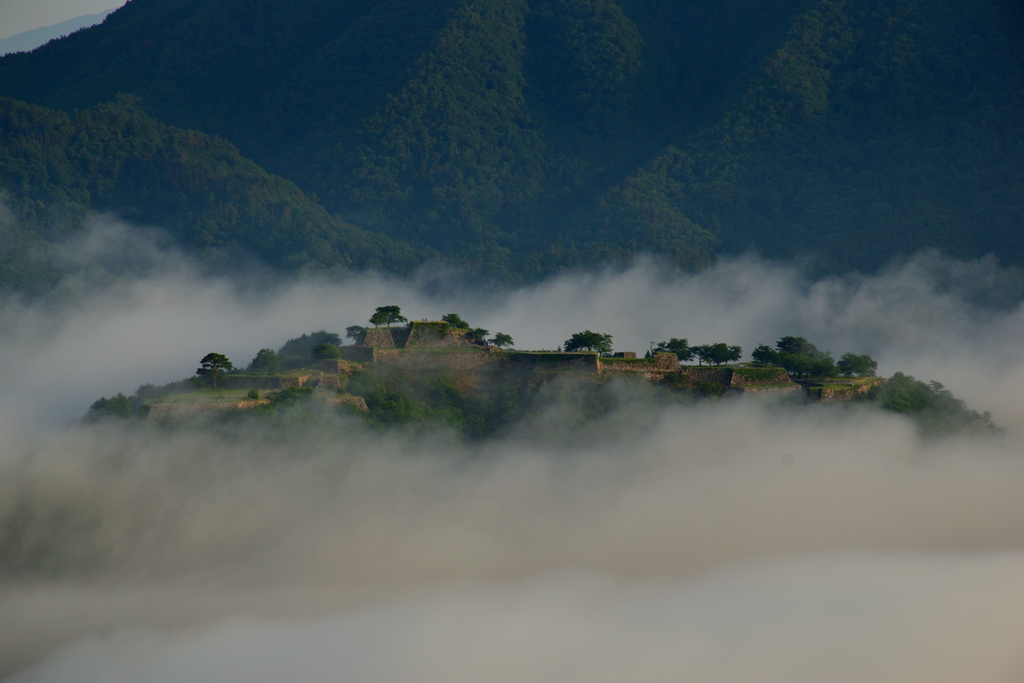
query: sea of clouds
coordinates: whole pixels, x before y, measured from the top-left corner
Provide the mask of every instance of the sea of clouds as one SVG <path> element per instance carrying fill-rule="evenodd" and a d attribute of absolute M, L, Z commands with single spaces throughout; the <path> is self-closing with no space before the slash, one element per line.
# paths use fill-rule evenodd
<path fill-rule="evenodd" d="M 1020 681 L 1024 675 L 1024 392 L 1022 276 L 990 259 L 960 263 L 926 253 L 879 273 L 809 280 L 798 267 L 743 256 L 694 275 L 674 273 L 650 259 L 622 269 L 568 274 L 518 289 L 482 288 L 435 269 L 405 280 L 376 274 L 333 280 L 215 273 L 113 221 L 101 221 L 70 251 L 77 265 L 59 288 L 41 300 L 0 301 L 0 673 L 15 681 L 822 681 Z M 449 436 L 380 435 L 345 417 L 310 429 L 189 431 L 118 425 L 67 426 L 98 397 L 190 376 L 204 353 L 217 350 L 243 366 L 258 350 L 314 330 L 342 331 L 387 303 L 418 320 L 456 311 L 474 325 L 512 334 L 518 348 L 553 349 L 582 328 L 613 334 L 616 349 L 641 352 L 669 336 L 752 347 L 794 333 L 834 353 L 871 353 L 883 375 L 899 370 L 943 384 L 1006 429 L 998 436 L 924 439 L 910 422 L 866 408 L 786 407 L 770 400 L 727 400 L 686 407 L 627 402 L 605 422 L 580 428 L 555 419 L 534 419 L 494 441 L 465 445 Z"/>

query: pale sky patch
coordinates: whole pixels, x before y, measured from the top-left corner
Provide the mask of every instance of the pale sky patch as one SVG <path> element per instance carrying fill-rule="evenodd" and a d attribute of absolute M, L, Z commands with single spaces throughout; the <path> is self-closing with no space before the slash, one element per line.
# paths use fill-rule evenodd
<path fill-rule="evenodd" d="M 0 0 L 0 39 L 38 28 L 50 26 L 84 15 L 98 13 L 125 5 L 125 0 Z"/>

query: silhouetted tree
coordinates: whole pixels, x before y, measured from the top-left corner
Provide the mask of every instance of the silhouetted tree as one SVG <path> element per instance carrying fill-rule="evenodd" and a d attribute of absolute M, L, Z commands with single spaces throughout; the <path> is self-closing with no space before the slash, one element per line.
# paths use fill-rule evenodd
<path fill-rule="evenodd" d="M 132 401 L 122 393 L 118 394 L 110 398 L 103 397 L 93 403 L 83 421 L 91 423 L 105 417 L 117 417 L 126 418 L 131 416 L 132 412 Z"/>
<path fill-rule="evenodd" d="M 486 345 L 487 343 L 486 337 L 489 333 L 489 331 L 483 328 L 473 328 L 466 333 L 467 337 L 478 343 Z"/>
<path fill-rule="evenodd" d="M 716 343 L 709 346 L 706 359 L 716 366 L 729 362 L 738 361 L 742 355 L 742 348 L 738 346 L 731 346 L 724 343 Z"/>
<path fill-rule="evenodd" d="M 396 305 L 377 307 L 374 314 L 368 321 L 375 326 L 385 325 L 389 328 L 392 323 L 407 322 L 407 319 L 401 315 L 400 307 Z"/>
<path fill-rule="evenodd" d="M 848 352 L 844 354 L 836 365 L 839 371 L 846 376 L 875 376 L 877 368 L 877 362 L 872 359 L 869 355 L 859 355 Z"/>
<path fill-rule="evenodd" d="M 341 358 L 341 352 L 337 346 L 331 343 L 322 343 L 314 346 L 312 350 L 313 357 L 319 360 L 324 359 L 337 359 Z"/>
<path fill-rule="evenodd" d="M 501 332 L 497 332 L 494 337 L 490 340 L 490 344 L 498 348 L 511 347 L 514 345 L 514 340 L 510 335 Z"/>
<path fill-rule="evenodd" d="M 223 354 L 217 353 L 209 353 L 201 359 L 201 367 L 197 369 L 196 374 L 200 376 L 211 378 L 213 384 L 213 388 L 217 389 L 217 377 L 233 369 L 233 365 L 229 359 Z"/>
<path fill-rule="evenodd" d="M 312 350 L 317 344 L 328 343 L 338 346 L 342 346 L 341 337 L 336 333 L 330 333 L 323 330 L 288 340 L 277 352 L 278 358 L 282 367 L 287 370 L 306 366 L 313 362 Z"/>
<path fill-rule="evenodd" d="M 574 334 L 563 344 L 565 352 L 582 351 L 595 351 L 599 353 L 609 353 L 612 348 L 612 335 L 593 332 L 589 330 L 585 330 Z"/>
<path fill-rule="evenodd" d="M 751 357 L 754 362 L 766 365 L 781 365 L 781 356 L 779 352 L 764 344 L 759 344 L 752 353 Z"/>
<path fill-rule="evenodd" d="M 455 313 L 450 313 L 442 316 L 442 320 L 446 322 L 454 329 L 470 329 L 470 325 L 457 314 Z"/>
<path fill-rule="evenodd" d="M 778 352 L 778 364 L 785 368 L 789 373 L 799 377 L 812 376 L 831 376 L 836 373 L 835 362 L 831 357 L 830 353 L 821 351 L 803 337 L 786 336 L 779 339 L 776 345 Z"/>
<path fill-rule="evenodd" d="M 280 370 L 280 363 L 276 352 L 271 349 L 261 349 L 252 360 L 248 370 L 255 372 L 261 372 L 266 375 Z"/>
<path fill-rule="evenodd" d="M 698 361 L 699 366 L 705 363 L 711 364 L 710 358 L 712 353 L 711 349 L 711 345 L 698 345 L 691 348 L 694 354 Z"/>
<path fill-rule="evenodd" d="M 672 338 L 667 342 L 663 341 L 659 342 L 655 350 L 661 352 L 674 353 L 680 362 L 685 362 L 690 360 L 695 356 L 695 351 L 689 347 L 687 339 Z M 650 356 L 650 352 L 648 352 L 648 357 Z"/>

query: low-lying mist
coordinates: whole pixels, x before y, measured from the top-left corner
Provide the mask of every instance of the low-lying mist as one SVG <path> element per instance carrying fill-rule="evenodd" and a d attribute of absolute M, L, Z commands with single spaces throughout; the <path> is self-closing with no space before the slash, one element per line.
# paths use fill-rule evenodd
<path fill-rule="evenodd" d="M 961 263 L 926 254 L 877 275 L 807 281 L 797 268 L 742 257 L 693 276 L 670 273 L 651 260 L 622 270 L 568 275 L 518 290 L 482 290 L 435 271 L 405 281 L 382 276 L 262 282 L 203 274 L 180 255 L 152 248 L 147 266 L 114 284 L 71 279 L 49 299 L 29 305 L 10 299 L 0 309 L 0 670 L 16 681 L 677 681 L 1017 681 L 1024 677 L 1024 365 L 1018 357 L 1022 326 L 1019 274 L 989 261 Z M 911 422 L 864 406 L 790 406 L 765 398 L 666 406 L 631 398 L 600 422 L 578 423 L 552 408 L 495 439 L 467 444 L 446 433 L 380 432 L 351 417 L 327 416 L 273 426 L 243 421 L 221 429 L 175 428 L 132 422 L 66 426 L 97 397 L 189 376 L 204 353 L 218 350 L 243 366 L 257 351 L 302 333 L 364 323 L 375 306 L 395 303 L 412 319 L 457 312 L 473 324 L 512 334 L 519 348 L 554 348 L 581 328 L 612 333 L 618 350 L 646 351 L 650 342 L 685 335 L 692 343 L 771 344 L 785 333 L 804 336 L 823 349 L 871 353 L 885 375 L 897 370 L 943 382 L 974 409 L 991 411 L 1005 434 L 925 439 Z M 127 232 L 115 225 L 97 224 L 91 238 L 98 254 L 123 247 Z"/>

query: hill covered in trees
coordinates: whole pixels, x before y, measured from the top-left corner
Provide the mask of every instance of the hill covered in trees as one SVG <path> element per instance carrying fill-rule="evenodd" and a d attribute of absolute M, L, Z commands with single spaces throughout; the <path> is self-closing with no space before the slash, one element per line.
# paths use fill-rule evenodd
<path fill-rule="evenodd" d="M 207 418 L 231 423 L 252 418 L 279 422 L 297 410 L 302 423 L 339 413 L 358 415 L 377 427 L 448 431 L 473 439 L 491 437 L 547 414 L 569 425 L 601 420 L 626 405 L 687 404 L 742 395 L 774 397 L 791 406 L 829 404 L 870 406 L 912 418 L 928 436 L 967 432 L 998 433 L 988 413 L 977 414 L 937 382 L 925 383 L 898 372 L 889 380 L 876 377 L 877 363 L 869 356 L 845 352 L 838 363 L 803 337 L 783 336 L 774 349 L 762 344 L 752 353 L 753 363 L 739 363 L 743 349 L 723 343 L 691 347 L 685 338 L 671 338 L 639 359 L 635 352 L 613 352 L 612 335 L 586 331 L 574 333 L 557 352 L 514 350 L 513 336 L 470 327 L 457 313 L 446 314 L 441 321 L 407 321 L 397 305 L 380 306 L 369 320 L 375 327 L 350 326 L 345 333 L 355 344 L 343 347 L 340 334 L 322 330 L 290 339 L 277 351 L 263 347 L 246 367 L 237 366 L 224 354 L 211 351 L 202 358 L 194 376 L 159 387 L 145 383 L 131 397 L 120 394 L 95 401 L 83 419 L 92 423 L 106 418 L 150 418 L 163 422 Z"/>
<path fill-rule="evenodd" d="M 7 192 L 7 208 L 18 218 L 6 227 L 0 259 L 0 286 L 29 290 L 43 287 L 57 277 L 41 249 L 75 232 L 88 212 L 113 211 L 138 224 L 161 226 L 184 248 L 228 263 L 242 254 L 254 255 L 272 266 L 283 268 L 386 268 L 406 273 L 418 262 L 416 253 L 386 237 L 357 228 L 332 215 L 290 181 L 267 173 L 223 139 L 162 125 L 141 111 L 131 98 L 121 96 L 117 101 L 68 114 L 0 97 L 0 181 Z"/>
<path fill-rule="evenodd" d="M 74 195 L 74 208 L 101 208 L 164 224 L 192 249 L 223 243 L 246 249 L 279 266 L 377 266 L 401 270 L 435 256 L 474 273 L 519 280 L 582 265 L 622 260 L 644 250 L 664 255 L 684 268 L 698 268 L 720 256 L 753 247 L 771 258 L 815 255 L 822 270 L 870 269 L 925 247 L 968 258 L 994 252 L 1006 262 L 1024 263 L 1024 9 L 1010 0 L 903 2 L 876 0 L 745 0 L 733 3 L 673 0 L 271 0 L 132 0 L 102 23 L 34 51 L 0 58 L 0 95 L 76 114 L 37 114 L 105 132 L 96 112 L 124 110 L 164 135 L 125 177 L 149 178 L 147 194 L 129 187 L 85 197 L 77 188 L 105 183 L 102 170 L 121 163 L 118 145 L 93 145 L 96 163 L 76 163 L 74 173 L 38 179 L 0 169 L 16 211 L 32 216 L 38 194 Z M 197 188 L 174 187 L 166 170 L 192 137 L 203 141 L 212 173 L 232 160 L 234 191 L 209 183 Z M 306 227 L 290 231 L 273 217 L 273 193 L 289 196 Z M 39 142 L 38 155 L 61 157 L 63 138 Z M 10 157 L 25 138 L 5 131 L 0 154 Z M 129 108 L 118 92 L 137 97 Z"/>

